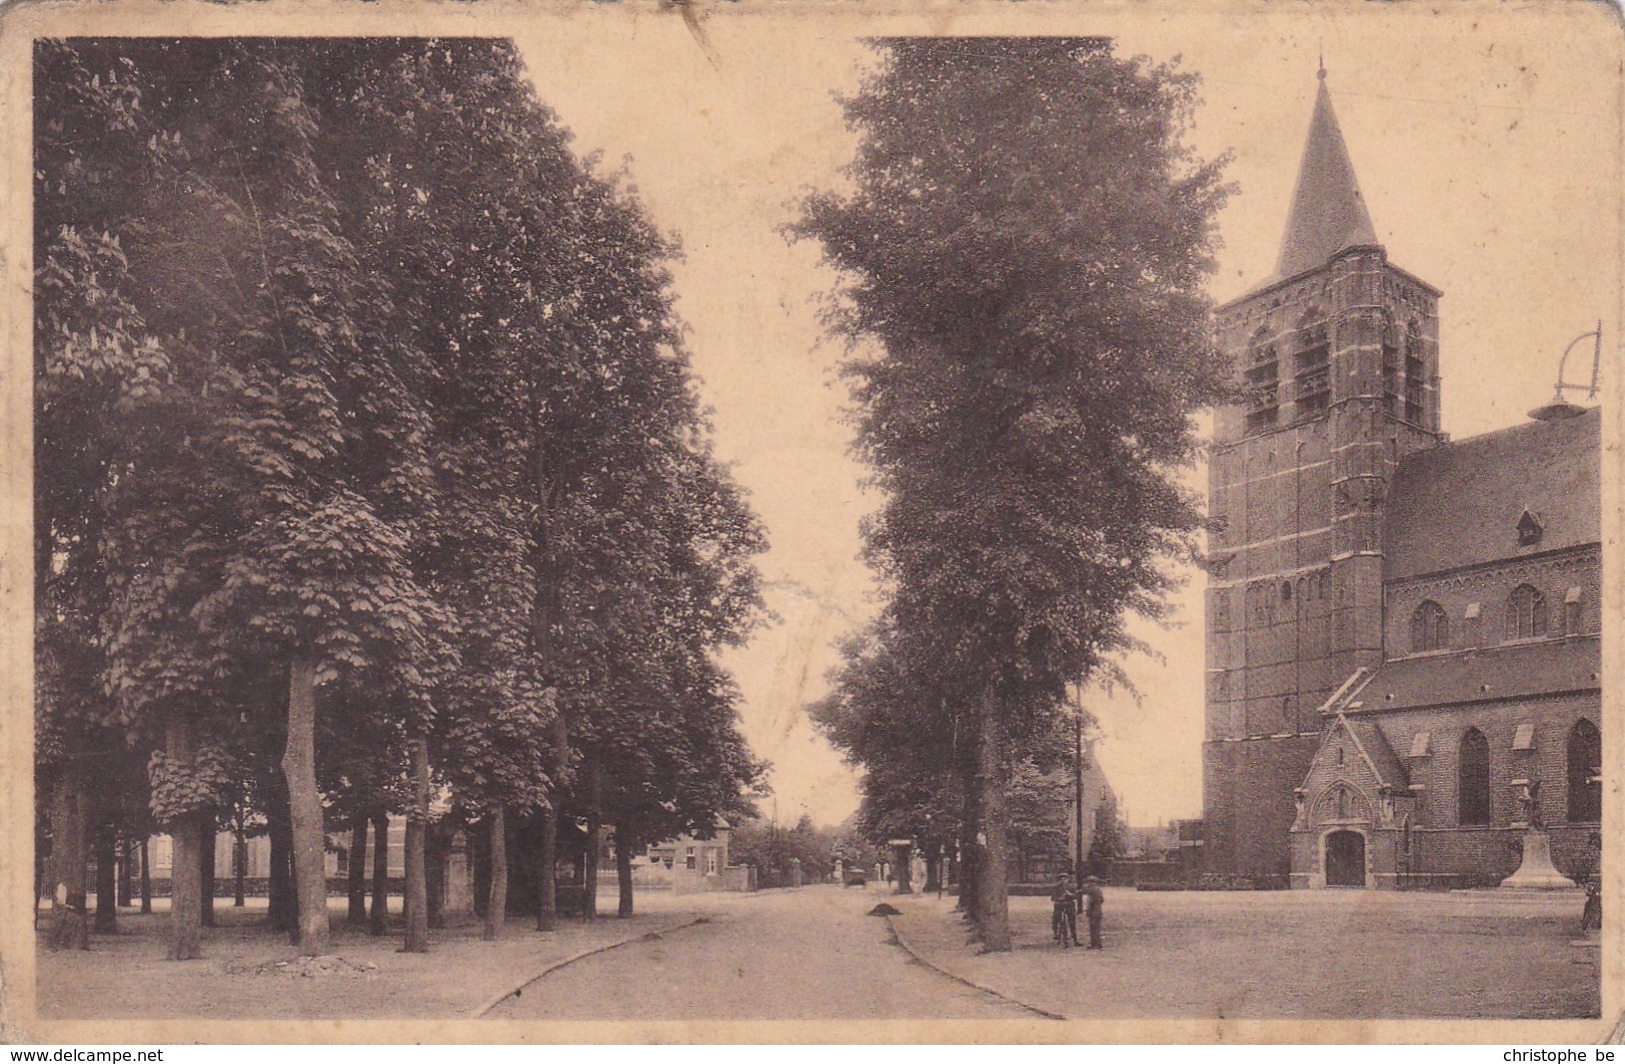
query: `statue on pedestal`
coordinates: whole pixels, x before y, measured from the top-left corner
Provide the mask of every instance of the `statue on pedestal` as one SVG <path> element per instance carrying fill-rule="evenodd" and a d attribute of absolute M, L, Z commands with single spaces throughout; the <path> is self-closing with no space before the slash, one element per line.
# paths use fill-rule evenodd
<path fill-rule="evenodd" d="M 1513 785 L 1518 788 L 1516 798 L 1519 804 L 1519 816 L 1525 831 L 1522 842 L 1522 860 L 1517 870 L 1500 883 L 1501 888 L 1531 890 L 1572 890 L 1577 886 L 1553 865 L 1550 850 L 1550 841 L 1540 824 L 1539 797 L 1540 780 L 1535 779 L 1513 781 Z"/>
<path fill-rule="evenodd" d="M 1531 830 L 1539 831 L 1543 826 L 1540 819 L 1539 799 L 1540 779 L 1516 781 L 1519 788 L 1517 799 L 1519 806 L 1519 820 Z"/>

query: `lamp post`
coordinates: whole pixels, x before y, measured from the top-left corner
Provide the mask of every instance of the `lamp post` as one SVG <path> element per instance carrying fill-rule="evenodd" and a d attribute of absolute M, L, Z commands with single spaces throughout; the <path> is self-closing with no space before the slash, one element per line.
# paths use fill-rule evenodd
<path fill-rule="evenodd" d="M 1084 862 L 1083 826 L 1084 822 L 1084 768 L 1083 719 L 1082 690 L 1080 685 L 1077 692 L 1074 719 L 1074 782 L 1075 786 L 1074 819 L 1074 876 L 1083 876 Z"/>
<path fill-rule="evenodd" d="M 1601 320 L 1595 330 L 1574 338 L 1565 349 L 1560 361 L 1559 371 L 1552 401 L 1531 411 L 1530 416 L 1535 419 L 1551 421 L 1568 419 L 1584 413 L 1585 408 L 1564 398 L 1565 391 L 1586 391 L 1586 401 L 1594 401 L 1598 396 L 1601 352 Z M 1594 338 L 1593 367 L 1589 384 L 1570 383 L 1565 380 L 1566 362 L 1574 347 L 1586 338 Z"/>

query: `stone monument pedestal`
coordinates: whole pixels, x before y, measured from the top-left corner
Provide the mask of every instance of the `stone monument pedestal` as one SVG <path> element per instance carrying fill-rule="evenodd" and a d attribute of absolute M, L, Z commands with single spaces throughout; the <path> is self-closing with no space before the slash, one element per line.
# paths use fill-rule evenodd
<path fill-rule="evenodd" d="M 1556 869 L 1551 860 L 1549 838 L 1545 832 L 1531 828 L 1524 833 L 1522 859 L 1518 869 L 1499 884 L 1501 889 L 1526 890 L 1575 890 L 1577 885 Z"/>

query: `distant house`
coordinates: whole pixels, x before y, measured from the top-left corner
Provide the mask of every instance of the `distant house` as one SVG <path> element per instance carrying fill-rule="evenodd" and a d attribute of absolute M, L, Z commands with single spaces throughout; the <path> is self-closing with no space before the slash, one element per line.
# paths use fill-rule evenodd
<path fill-rule="evenodd" d="M 732 827 L 724 820 L 719 820 L 712 838 L 706 839 L 685 835 L 649 845 L 644 856 L 647 880 L 654 882 L 665 881 L 676 894 L 712 891 L 751 891 L 756 889 L 755 869 L 744 866 L 729 866 L 729 838 Z M 634 883 L 639 882 L 638 868 L 634 865 Z"/>
<path fill-rule="evenodd" d="M 1124 838 L 1124 857 L 1143 859 L 1172 859 L 1181 846 L 1177 822 L 1152 826 L 1127 827 Z"/>
<path fill-rule="evenodd" d="M 244 838 L 240 853 L 244 878 L 251 894 L 264 894 L 270 866 L 270 840 L 263 834 Z M 150 837 L 148 844 L 151 879 L 166 884 L 171 877 L 173 865 L 173 841 L 166 833 Z M 386 871 L 393 880 L 405 875 L 404 850 L 405 820 L 392 816 L 386 838 Z M 221 831 L 214 836 L 216 881 L 229 883 L 236 875 L 237 841 L 230 831 Z M 350 835 L 346 832 L 329 838 L 329 847 L 325 854 L 325 871 L 329 878 L 348 876 L 351 856 L 347 845 Z M 363 866 L 369 881 L 372 873 L 372 844 L 369 836 L 368 853 L 363 856 Z"/>

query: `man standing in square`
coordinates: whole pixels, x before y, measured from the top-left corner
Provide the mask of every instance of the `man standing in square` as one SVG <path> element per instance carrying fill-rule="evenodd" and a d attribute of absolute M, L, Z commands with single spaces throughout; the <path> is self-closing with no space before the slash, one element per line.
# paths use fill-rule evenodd
<path fill-rule="evenodd" d="M 1101 881 L 1098 877 L 1091 875 L 1085 878 L 1079 892 L 1086 905 L 1085 911 L 1088 922 L 1090 938 L 1089 949 L 1103 949 L 1101 931 L 1104 896 L 1100 886 Z"/>

